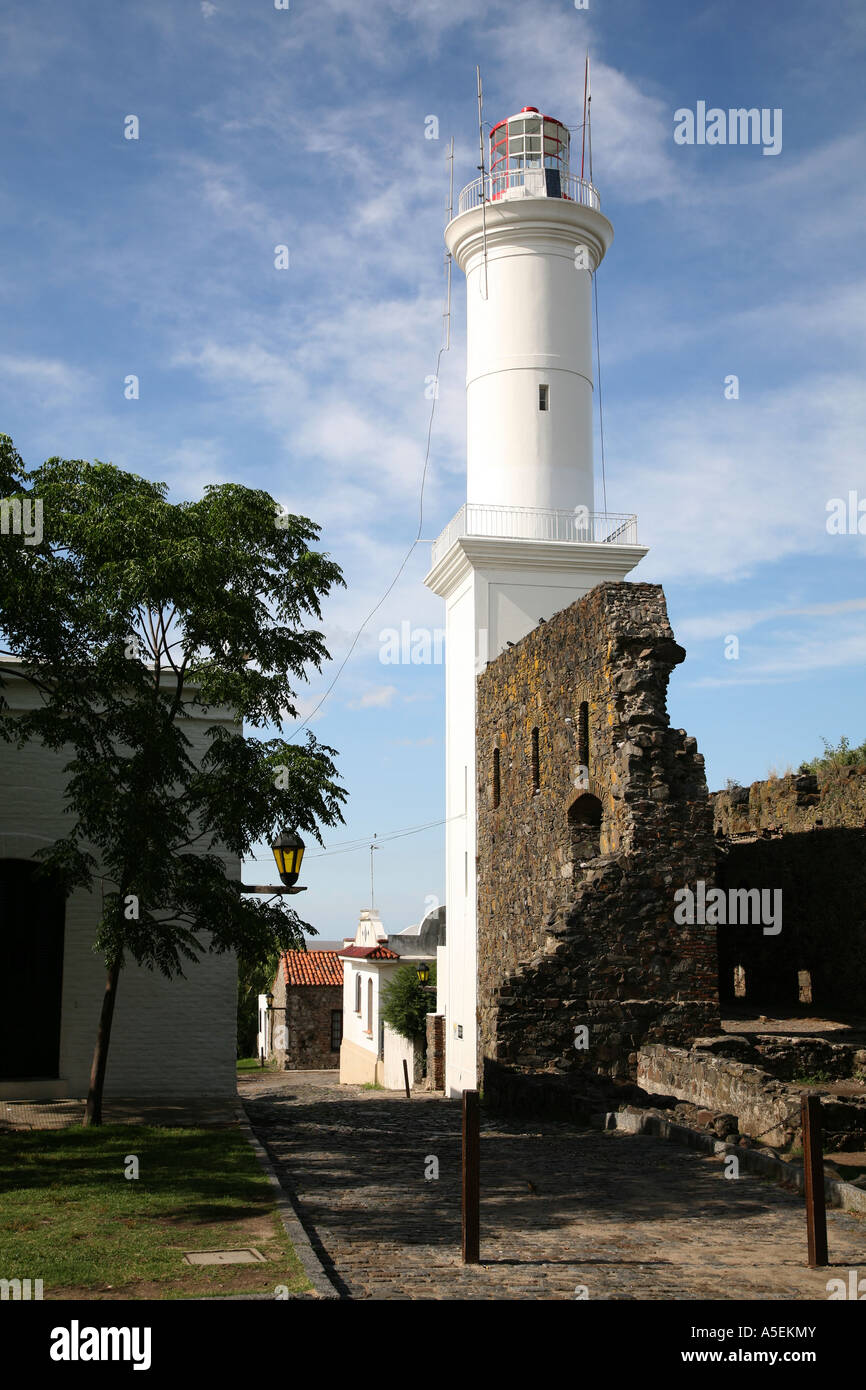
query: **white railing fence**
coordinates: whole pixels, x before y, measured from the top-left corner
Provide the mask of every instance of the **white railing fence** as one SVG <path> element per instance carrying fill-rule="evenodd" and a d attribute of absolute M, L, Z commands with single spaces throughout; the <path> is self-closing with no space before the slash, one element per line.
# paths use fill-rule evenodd
<path fill-rule="evenodd" d="M 637 515 L 590 512 L 580 506 L 571 511 L 466 503 L 432 544 L 432 565 L 436 564 L 459 538 L 467 536 L 578 543 L 600 543 L 626 545 L 637 545 Z"/>
<path fill-rule="evenodd" d="M 478 178 L 464 187 L 459 195 L 458 209 L 459 215 L 485 203 L 507 202 L 520 189 L 524 196 L 547 197 L 543 189 L 542 170 L 529 169 L 514 171 L 493 176 L 489 174 Z M 561 181 L 561 197 L 585 206 L 600 210 L 600 197 L 598 191 L 589 181 L 568 173 Z"/>

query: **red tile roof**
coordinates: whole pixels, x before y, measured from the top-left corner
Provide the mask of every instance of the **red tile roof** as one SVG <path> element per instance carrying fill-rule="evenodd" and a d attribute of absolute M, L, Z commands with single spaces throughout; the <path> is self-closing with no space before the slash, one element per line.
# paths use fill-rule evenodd
<path fill-rule="evenodd" d="M 388 948 L 383 946 L 367 947 L 349 946 L 340 953 L 341 956 L 356 959 L 365 959 L 377 961 L 399 960 L 400 956 Z"/>
<path fill-rule="evenodd" d="M 343 969 L 338 952 L 329 950 L 293 951 L 284 952 L 282 961 L 285 982 L 289 986 L 303 985 L 318 986 L 343 986 Z"/>

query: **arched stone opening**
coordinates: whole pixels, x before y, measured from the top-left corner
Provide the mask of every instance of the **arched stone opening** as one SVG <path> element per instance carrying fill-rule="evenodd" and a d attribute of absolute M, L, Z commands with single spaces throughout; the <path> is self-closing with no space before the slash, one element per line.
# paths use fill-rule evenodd
<path fill-rule="evenodd" d="M 569 847 L 572 861 L 579 862 L 596 857 L 600 854 L 602 811 L 602 804 L 599 798 L 590 793 L 584 793 L 575 799 L 568 810 Z"/>

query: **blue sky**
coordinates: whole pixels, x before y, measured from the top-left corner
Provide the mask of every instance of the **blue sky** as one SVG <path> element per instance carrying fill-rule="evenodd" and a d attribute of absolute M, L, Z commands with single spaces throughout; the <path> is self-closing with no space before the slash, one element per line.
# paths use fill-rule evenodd
<path fill-rule="evenodd" d="M 292 0 L 286 11 L 260 0 L 155 0 L 136 6 L 92 3 L 9 8 L 0 17 L 0 238 L 0 423 L 31 467 L 51 455 L 102 459 L 170 484 L 174 498 L 198 496 L 205 483 L 231 480 L 262 487 L 323 526 L 322 544 L 342 566 L 349 586 L 326 605 L 325 626 L 334 664 L 298 693 L 301 712 L 313 710 L 362 621 L 387 588 L 414 536 L 430 403 L 424 393 L 441 341 L 448 139 L 455 137 L 455 189 L 476 177 L 475 62 L 481 63 L 488 123 L 533 104 L 574 126 L 581 120 L 584 51 L 592 52 L 594 178 L 616 238 L 598 277 L 608 510 L 636 513 L 649 554 L 632 577 L 664 584 L 674 631 L 689 655 L 670 681 L 671 722 L 697 736 L 712 788 L 796 766 L 828 737 L 866 738 L 862 691 L 866 645 L 866 536 L 827 534 L 827 500 L 866 492 L 864 375 L 866 171 L 865 9 L 857 0 L 775 4 L 610 0 L 485 3 L 481 0 Z M 423 587 L 430 547 L 419 545 L 311 727 L 336 749 L 349 798 L 346 825 L 328 835 L 328 856 L 308 847 L 304 912 L 325 938 L 343 935 L 369 900 L 369 853 L 343 846 L 444 816 L 443 666 L 382 665 L 379 634 L 386 627 L 439 628 L 445 620 L 439 601 Z M 434 538 L 464 501 L 464 289 L 456 271 L 452 347 L 443 357 L 424 507 L 423 537 Z M 443 886 L 442 828 L 388 841 L 376 855 L 376 902 L 390 931 L 416 921 Z M 675 145 L 674 111 L 697 105 L 783 109 L 783 148 Z M 140 377 L 140 399 L 123 398 L 128 374 Z M 123 139 L 126 116 L 139 117 L 140 139 Z M 289 269 L 274 269 L 274 246 L 289 247 Z M 739 400 L 724 399 L 726 375 L 739 376 Z M 726 636 L 739 637 L 739 659 L 725 659 Z M 439 119 L 439 140 L 424 138 L 428 115 Z"/>

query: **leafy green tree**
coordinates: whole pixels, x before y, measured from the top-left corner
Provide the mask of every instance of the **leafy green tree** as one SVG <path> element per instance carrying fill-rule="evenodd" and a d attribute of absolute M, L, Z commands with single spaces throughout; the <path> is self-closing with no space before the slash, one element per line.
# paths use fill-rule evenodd
<path fill-rule="evenodd" d="M 426 992 L 419 982 L 415 966 L 406 965 L 399 968 L 383 992 L 381 1016 L 400 1035 L 411 1040 L 424 1039 L 426 1035 L 426 1015 L 433 1010 L 433 995 Z M 436 985 L 435 967 L 431 965 L 429 986 Z"/>
<path fill-rule="evenodd" d="M 273 987 L 282 953 L 276 950 L 271 952 L 265 960 L 240 954 L 238 956 L 237 1057 L 251 1057 L 257 1055 L 258 1013 L 258 995 L 267 993 Z"/>
<path fill-rule="evenodd" d="M 93 1059 L 85 1124 L 101 1123 L 103 1086 L 119 977 L 127 959 L 172 977 L 207 950 L 265 962 L 279 949 L 301 947 L 304 924 L 286 900 L 261 902 L 242 895 L 227 873 L 226 856 L 242 857 L 285 827 L 314 835 L 343 819 L 333 750 L 307 734 L 303 744 L 258 733 L 297 716 L 292 685 L 328 658 L 321 632 L 305 626 L 308 617 L 321 618 L 320 599 L 343 580 L 336 563 L 310 548 L 320 530 L 306 517 L 282 514 L 269 494 L 233 484 L 207 487 L 201 501 L 168 503 L 167 488 L 104 463 L 54 458 L 28 473 L 8 436 L 0 435 L 0 477 L 14 495 L 42 501 L 43 537 L 37 545 L 10 535 L 1 537 L 0 630 L 19 667 L 0 676 L 0 735 L 21 745 L 31 738 L 65 754 L 70 832 L 42 853 L 46 868 L 61 874 L 67 891 L 103 884 L 104 904 L 94 944 L 106 963 L 106 985 Z M 216 723 L 207 728 L 205 753 L 195 756 L 187 733 L 190 717 L 221 706 L 235 712 L 235 728 Z M 27 681 L 41 700 L 32 711 L 12 714 L 2 693 L 4 681 Z"/>

